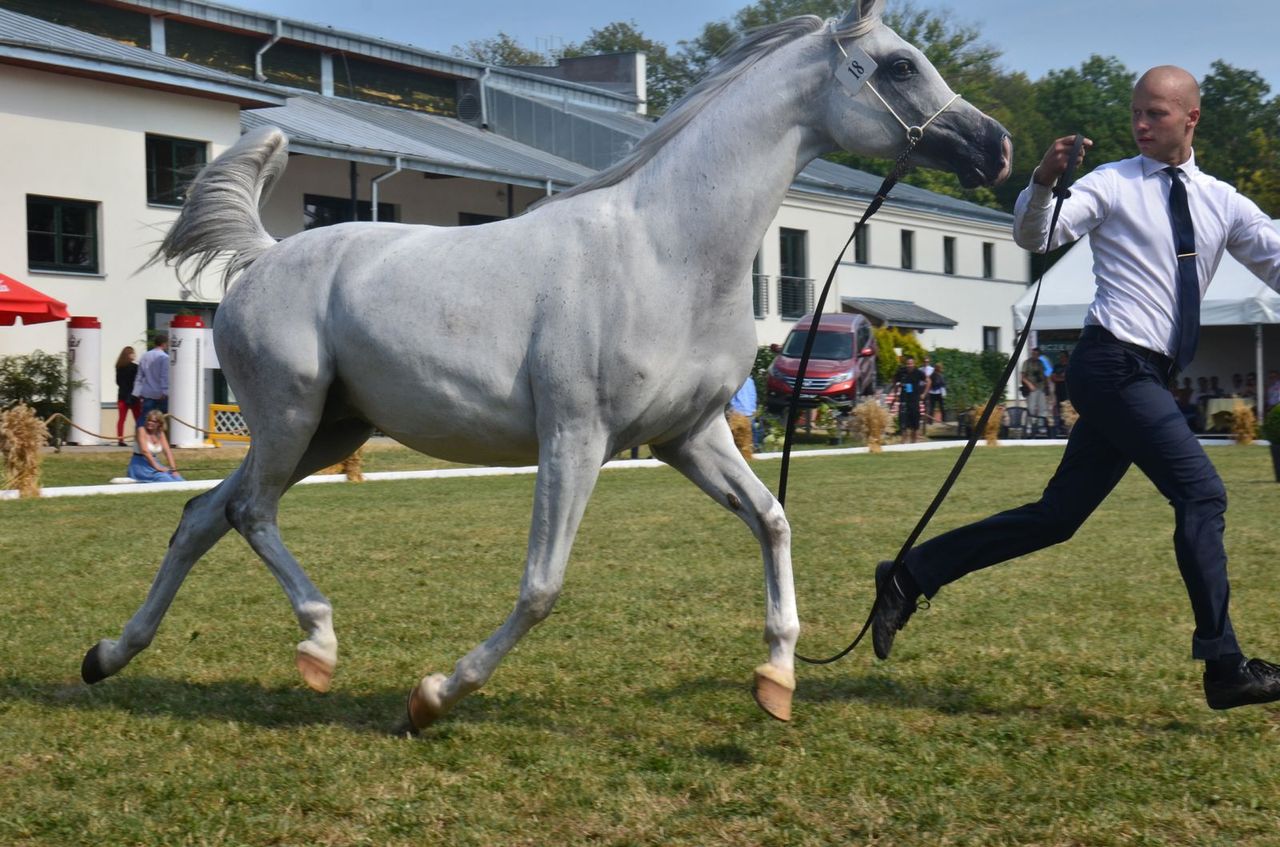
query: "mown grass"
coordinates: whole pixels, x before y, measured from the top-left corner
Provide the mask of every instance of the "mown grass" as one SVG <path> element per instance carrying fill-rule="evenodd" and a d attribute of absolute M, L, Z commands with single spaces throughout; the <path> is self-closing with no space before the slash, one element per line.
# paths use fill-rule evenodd
<path fill-rule="evenodd" d="M 321 697 L 301 688 L 291 659 L 298 632 L 280 590 L 240 539 L 227 537 L 194 569 L 152 647 L 120 674 L 90 689 L 78 681 L 79 658 L 99 637 L 113 636 L 142 599 L 186 497 L 180 494 L 0 502 L 0 845 L 289 844 L 381 845 L 1276 844 L 1280 809 L 1280 709 L 1268 706 L 1214 714 L 1201 702 L 1198 666 L 1189 660 L 1190 614 L 1172 555 L 1170 510 L 1146 480 L 1132 472 L 1074 540 L 951 586 L 901 634 L 892 662 L 876 663 L 865 648 L 833 667 L 800 669 L 795 721 L 779 725 L 756 710 L 749 695 L 750 668 L 763 659 L 760 558 L 742 524 L 668 469 L 605 472 L 589 507 L 557 611 L 513 652 L 486 688 L 417 740 L 392 736 L 410 685 L 425 671 L 444 670 L 501 622 L 517 593 L 533 480 L 525 477 L 301 487 L 282 501 L 281 525 L 291 549 L 334 603 L 342 656 L 333 692 Z M 805 651 L 817 655 L 841 646 L 867 612 L 871 566 L 899 545 L 955 457 L 950 452 L 805 459 L 792 466 L 790 508 Z M 1233 501 L 1227 518 L 1235 622 L 1248 651 L 1280 657 L 1279 488 L 1264 448 L 1213 448 Z M 1055 448 L 983 448 L 934 523 L 936 531 L 1036 497 L 1057 459 Z M 772 482 L 778 465 L 762 462 L 757 470 Z"/>

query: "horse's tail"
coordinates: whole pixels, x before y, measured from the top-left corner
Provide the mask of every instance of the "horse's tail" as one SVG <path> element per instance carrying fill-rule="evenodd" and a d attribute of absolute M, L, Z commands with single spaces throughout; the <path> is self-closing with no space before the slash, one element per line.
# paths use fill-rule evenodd
<path fill-rule="evenodd" d="M 287 164 L 287 137 L 277 127 L 263 127 L 247 133 L 202 170 L 188 189 L 187 198 L 176 221 L 144 267 L 161 262 L 179 267 L 184 276 L 197 277 L 221 255 L 228 254 L 223 275 L 224 289 L 236 274 L 245 269 L 277 241 L 262 226 L 259 209 Z"/>

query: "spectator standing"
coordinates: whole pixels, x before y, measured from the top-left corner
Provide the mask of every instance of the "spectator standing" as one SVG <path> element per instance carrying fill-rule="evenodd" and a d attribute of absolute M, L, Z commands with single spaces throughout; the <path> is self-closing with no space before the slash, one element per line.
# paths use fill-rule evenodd
<path fill-rule="evenodd" d="M 1035 417 L 1047 418 L 1048 414 L 1046 389 L 1048 385 L 1048 379 L 1044 369 L 1042 358 L 1034 354 L 1024 362 L 1021 374 L 1022 388 L 1021 392 L 1026 399 L 1028 416 Z"/>
<path fill-rule="evenodd" d="M 1049 357 L 1042 352 L 1041 348 L 1034 346 L 1031 350 L 1031 355 L 1039 360 L 1043 368 L 1046 378 L 1052 376 L 1054 368 L 1050 361 Z"/>
<path fill-rule="evenodd" d="M 898 407 L 900 431 L 905 443 L 916 443 L 920 424 L 920 406 L 929 388 L 929 378 L 917 366 L 913 356 L 908 355 L 904 359 L 904 363 L 895 376 L 893 385 L 890 389 L 891 396 L 896 390 L 898 397 Z"/>
<path fill-rule="evenodd" d="M 144 418 L 151 411 L 157 409 L 163 413 L 168 413 L 169 377 L 170 360 L 167 349 L 169 341 L 167 334 L 161 332 L 155 336 L 154 346 L 143 355 L 138 365 L 138 372 L 132 393 L 141 400 L 141 408 Z"/>
<path fill-rule="evenodd" d="M 131 346 L 125 346 L 115 362 L 115 379 L 117 387 L 117 405 L 119 414 L 117 424 L 117 446 L 126 446 L 123 438 L 124 426 L 128 413 L 132 410 L 135 428 L 141 424 L 141 401 L 133 392 L 139 367 L 136 361 L 136 350 Z"/>
<path fill-rule="evenodd" d="M 1068 400 L 1067 375 L 1069 363 L 1069 354 L 1065 351 L 1061 351 L 1058 357 L 1058 361 L 1050 376 L 1050 381 L 1053 389 L 1054 409 L 1054 416 L 1059 426 L 1062 430 L 1062 404 Z"/>
<path fill-rule="evenodd" d="M 1268 412 L 1274 406 L 1280 405 L 1280 371 L 1273 370 L 1268 373 L 1268 381 L 1264 401 L 1265 408 Z"/>
<path fill-rule="evenodd" d="M 927 415 L 933 422 L 941 423 L 945 417 L 946 378 L 943 369 L 943 362 L 939 361 L 928 374 L 927 409 Z"/>
<path fill-rule="evenodd" d="M 757 419 L 758 403 L 757 392 L 753 376 L 749 373 L 744 382 L 730 400 L 729 413 L 731 429 L 735 434 L 735 442 L 738 441 L 738 432 L 744 429 L 750 432 L 750 445 L 738 444 L 740 450 L 746 458 L 751 458 L 751 450 L 758 448 L 762 440 L 763 428 Z"/>

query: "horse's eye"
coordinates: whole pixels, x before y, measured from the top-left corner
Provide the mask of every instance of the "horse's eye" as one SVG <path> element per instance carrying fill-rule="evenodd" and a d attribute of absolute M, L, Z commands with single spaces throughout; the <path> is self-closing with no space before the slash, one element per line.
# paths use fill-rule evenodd
<path fill-rule="evenodd" d="M 891 69 L 894 76 L 899 79 L 905 79 L 916 74 L 915 66 L 909 60 L 903 59 L 895 60 L 891 65 Z"/>

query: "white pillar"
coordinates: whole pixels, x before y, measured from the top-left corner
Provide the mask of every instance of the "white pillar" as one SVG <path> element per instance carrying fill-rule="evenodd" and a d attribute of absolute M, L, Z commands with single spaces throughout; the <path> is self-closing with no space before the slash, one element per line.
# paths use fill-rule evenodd
<path fill-rule="evenodd" d="M 199 426 L 206 401 L 203 368 L 204 348 L 207 343 L 204 323 L 200 317 L 191 315 L 177 315 L 171 322 L 169 328 L 170 380 L 169 413 L 172 417 L 169 424 L 170 442 L 175 448 L 205 447 L 203 434 L 187 424 Z"/>
<path fill-rule="evenodd" d="M 67 439 L 69 443 L 80 445 L 97 445 L 102 443 L 101 439 L 88 433 L 96 433 L 102 428 L 101 399 L 101 324 L 96 317 L 84 316 L 72 316 L 68 325 L 68 358 L 69 378 L 72 386 L 70 406 L 72 423 L 88 432 L 72 428 Z"/>

